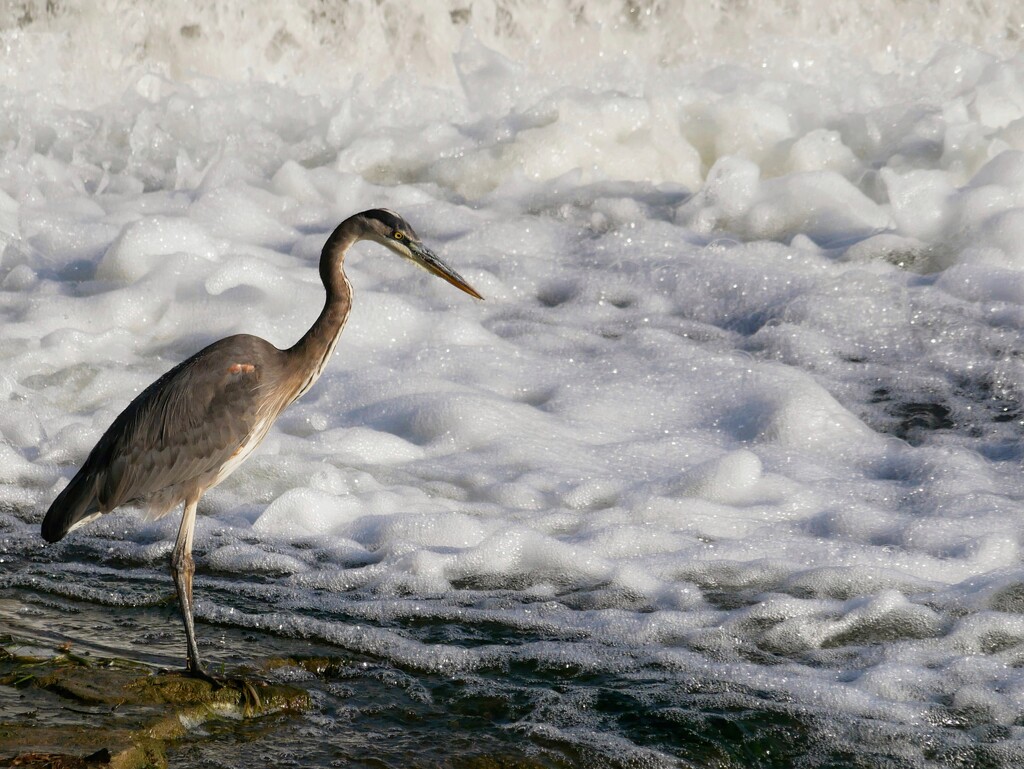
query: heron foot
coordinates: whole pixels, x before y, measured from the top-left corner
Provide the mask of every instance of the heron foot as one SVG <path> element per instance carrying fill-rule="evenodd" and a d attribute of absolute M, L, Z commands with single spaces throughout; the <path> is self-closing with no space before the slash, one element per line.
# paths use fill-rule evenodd
<path fill-rule="evenodd" d="M 241 697 L 241 704 L 244 716 L 250 716 L 259 712 L 262 708 L 262 701 L 256 686 L 251 680 L 240 676 L 220 676 L 211 674 L 199 667 L 189 667 L 184 669 L 170 670 L 161 670 L 160 673 L 164 675 L 177 675 L 204 681 L 210 685 L 212 690 L 216 692 L 221 689 L 230 689 L 238 692 Z M 266 683 L 261 680 L 257 680 L 257 684 L 261 686 Z"/>
<path fill-rule="evenodd" d="M 250 680 L 240 677 L 234 677 L 226 679 L 225 686 L 238 690 L 242 698 L 243 715 L 248 717 L 259 713 L 262 709 L 262 701 L 256 688 Z"/>
<path fill-rule="evenodd" d="M 215 691 L 225 687 L 225 678 L 212 675 L 200 667 L 187 667 L 182 673 L 182 675 L 204 681 L 210 684 L 212 689 Z"/>

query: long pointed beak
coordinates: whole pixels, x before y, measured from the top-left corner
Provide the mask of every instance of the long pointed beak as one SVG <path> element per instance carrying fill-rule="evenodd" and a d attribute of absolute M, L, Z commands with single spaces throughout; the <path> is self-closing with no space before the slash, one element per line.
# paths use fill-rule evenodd
<path fill-rule="evenodd" d="M 453 269 L 446 264 L 435 254 L 420 243 L 409 242 L 408 245 L 414 261 L 433 274 L 441 278 L 470 295 L 478 299 L 484 298 L 473 288 Z"/>

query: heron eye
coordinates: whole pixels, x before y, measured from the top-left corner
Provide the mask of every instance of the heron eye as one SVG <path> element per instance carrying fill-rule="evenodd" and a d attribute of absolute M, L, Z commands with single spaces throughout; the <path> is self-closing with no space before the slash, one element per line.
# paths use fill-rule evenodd
<path fill-rule="evenodd" d="M 393 234 L 393 238 L 397 240 L 402 240 L 406 237 L 404 232 L 400 230 L 396 230 Z"/>

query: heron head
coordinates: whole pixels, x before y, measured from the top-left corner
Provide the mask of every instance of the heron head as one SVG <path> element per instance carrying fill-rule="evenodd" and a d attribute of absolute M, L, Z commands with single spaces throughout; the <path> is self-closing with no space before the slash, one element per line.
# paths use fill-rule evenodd
<path fill-rule="evenodd" d="M 409 260 L 474 297 L 480 299 L 484 298 L 474 289 L 455 271 L 424 245 L 411 226 L 398 214 L 387 209 L 372 209 L 358 214 L 363 223 L 366 238 L 381 244 L 397 254 Z"/>

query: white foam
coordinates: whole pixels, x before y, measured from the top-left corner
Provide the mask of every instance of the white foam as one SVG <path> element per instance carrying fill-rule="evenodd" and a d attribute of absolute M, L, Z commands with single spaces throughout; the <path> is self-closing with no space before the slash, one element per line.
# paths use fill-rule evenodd
<path fill-rule="evenodd" d="M 762 465 L 757 455 L 748 450 L 741 449 L 704 463 L 684 473 L 679 482 L 677 493 L 689 496 L 699 496 L 710 500 L 728 503 L 742 501 L 762 476 Z"/>
<path fill-rule="evenodd" d="M 310 489 L 292 489 L 274 500 L 260 515 L 253 524 L 253 531 L 276 538 L 291 540 L 327 535 L 339 520 L 344 521 L 348 511 L 348 516 L 356 517 L 362 512 L 354 499 L 342 507 L 337 497 Z"/>
<path fill-rule="evenodd" d="M 205 617 L 328 641 L 431 671 L 527 661 L 641 675 L 649 663 L 841 713 L 918 724 L 936 717 L 1005 725 L 1019 720 L 1019 579 L 1021 331 L 1024 326 L 1024 62 L 1015 53 L 1015 7 L 990 3 L 983 12 L 908 3 L 840 4 L 841 30 L 830 11 L 792 12 L 788 4 L 621 7 L 475 3 L 463 10 L 428 1 L 400 25 L 380 2 L 339 3 L 322 25 L 295 3 L 274 11 L 173 7 L 137 0 L 114 25 L 98 10 L 63 7 L 32 18 L 0 13 L 5 115 L 0 131 L 0 515 L 30 583 L 67 591 L 56 574 L 75 568 L 83 596 L 101 595 L 116 577 L 73 549 L 38 552 L 37 518 L 112 419 L 147 383 L 210 341 L 234 332 L 256 333 L 284 348 L 303 333 L 323 306 L 315 260 L 328 233 L 347 214 L 380 205 L 401 211 L 425 240 L 487 297 L 480 303 L 373 244 L 360 244 L 348 261 L 355 307 L 337 352 L 316 387 L 283 415 L 256 455 L 204 500 L 196 544 L 201 566 L 222 577 L 218 602 L 257 582 L 281 593 L 273 616 L 254 616 L 200 598 Z M 125 513 L 75 531 L 76 542 L 160 570 L 177 522 L 143 523 Z M 431 616 L 450 624 L 484 622 L 541 639 L 469 648 L 427 642 L 379 625 Z M 327 619 L 335 613 L 366 618 L 360 629 Z"/>
<path fill-rule="evenodd" d="M 281 553 L 270 553 L 256 547 L 236 544 L 222 547 L 207 554 L 208 565 L 215 570 L 268 575 L 292 574 L 305 571 L 309 568 L 300 559 Z"/>
<path fill-rule="evenodd" d="M 216 248 L 204 231 L 191 220 L 184 218 L 174 219 L 160 216 L 146 218 L 127 225 L 109 247 L 97 266 L 96 277 L 102 280 L 133 282 L 143 277 L 156 268 L 171 255 L 179 253 L 210 259 L 217 257 Z"/>

